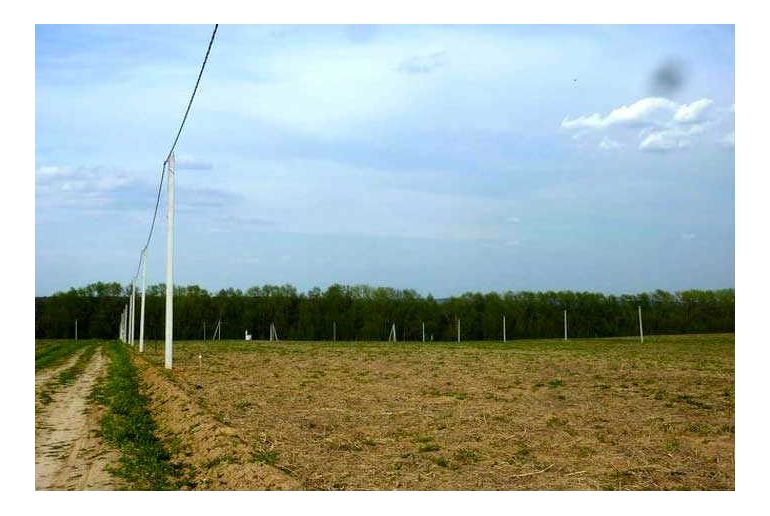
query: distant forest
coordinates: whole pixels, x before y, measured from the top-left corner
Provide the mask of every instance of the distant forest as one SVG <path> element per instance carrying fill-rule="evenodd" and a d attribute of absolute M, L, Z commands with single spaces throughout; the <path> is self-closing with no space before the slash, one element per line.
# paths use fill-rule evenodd
<path fill-rule="evenodd" d="M 270 323 L 275 324 L 279 338 L 290 340 L 331 340 L 335 324 L 337 340 L 387 340 L 392 324 L 396 324 L 398 340 L 421 340 L 423 321 L 427 340 L 452 341 L 456 339 L 456 319 L 461 319 L 462 340 L 500 340 L 502 336 L 502 316 L 506 317 L 506 335 L 508 339 L 563 337 L 563 310 L 568 310 L 569 337 L 586 338 L 638 335 L 637 307 L 642 306 L 644 334 L 735 332 L 735 290 L 692 290 L 674 293 L 662 291 L 631 295 L 609 295 L 585 292 L 536 292 L 470 293 L 444 299 L 422 296 L 414 291 L 378 287 L 334 285 L 323 291 L 317 287 L 303 294 L 290 285 L 253 287 L 243 291 L 231 288 L 212 293 L 194 285 L 175 287 L 174 308 L 174 339 L 197 340 L 211 337 L 214 326 L 221 319 L 221 339 L 243 339 L 246 329 L 258 340 L 268 339 Z M 118 337 L 120 315 L 131 289 L 119 283 L 98 283 L 35 299 L 35 338 L 73 338 L 76 318 L 79 338 L 113 339 Z M 145 338 L 151 340 L 164 339 L 165 285 L 148 286 L 146 298 Z M 137 340 L 140 294 L 136 292 Z"/>

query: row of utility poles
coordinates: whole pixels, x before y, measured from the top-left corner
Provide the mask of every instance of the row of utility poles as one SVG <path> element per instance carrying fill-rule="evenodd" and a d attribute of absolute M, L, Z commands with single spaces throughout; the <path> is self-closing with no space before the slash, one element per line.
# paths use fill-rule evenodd
<path fill-rule="evenodd" d="M 127 320 L 133 320 L 132 314 L 134 303 L 134 290 L 132 287 L 132 296 L 125 308 L 121 317 L 120 326 L 120 337 L 122 341 L 134 345 L 134 340 L 133 330 Z M 140 323 L 139 351 L 144 352 L 144 328 L 145 284 L 143 276 Z M 638 307 L 639 330 L 640 342 L 644 342 L 643 324 L 641 307 Z M 563 310 L 563 321 L 564 329 L 563 340 L 568 341 L 568 325 L 567 310 Z M 212 336 L 212 340 L 221 340 L 221 318 L 215 326 Z M 387 342 L 397 342 L 397 335 L 396 324 L 392 323 Z M 507 335 L 506 316 L 502 315 L 502 341 L 507 343 Z M 278 334 L 274 323 L 270 323 L 270 341 L 278 341 Z M 456 341 L 461 343 L 461 320 L 458 316 L 456 320 Z M 336 321 L 333 321 L 332 340 L 337 342 Z M 422 342 L 426 342 L 425 322 L 421 322 L 422 332 Z M 206 326 L 203 322 L 203 339 L 206 340 Z M 77 318 L 75 324 L 75 338 L 77 341 Z M 432 334 L 430 340 L 434 340 Z"/>
<path fill-rule="evenodd" d="M 171 369 L 173 364 L 173 265 L 174 213 L 175 209 L 174 198 L 175 157 L 172 151 L 166 162 L 167 184 L 166 241 L 166 268 L 165 329 L 164 364 L 167 369 Z M 120 340 L 133 346 L 135 345 L 135 331 L 136 289 L 137 275 L 131 280 L 131 292 L 129 300 L 124 308 L 120 321 Z M 147 246 L 142 250 L 141 257 L 142 283 L 141 288 L 141 304 L 139 321 L 139 352 L 144 352 L 144 331 L 146 286 Z M 638 306 L 640 339 L 643 343 L 643 335 L 641 307 Z M 567 313 L 564 309 L 564 340 L 568 340 Z M 457 342 L 461 342 L 461 322 L 458 316 L 457 321 Z M 396 326 L 393 322 L 389 339 L 396 342 Z M 271 323 L 271 340 L 278 340 L 275 326 Z M 506 342 L 506 332 L 505 315 L 502 319 L 503 341 Z M 333 324 L 333 341 L 337 341 L 336 320 Z M 422 326 L 422 342 L 426 341 L 425 326 L 423 321 Z M 215 331 L 221 337 L 221 322 L 219 322 Z M 77 340 L 77 319 L 75 331 Z"/>
<path fill-rule="evenodd" d="M 397 331 L 395 323 L 391 323 L 388 338 L 388 342 L 397 342 Z M 564 329 L 563 340 L 568 341 L 568 327 L 567 310 L 563 310 L 563 321 Z M 644 338 L 641 307 L 638 307 L 639 330 L 640 340 L 643 344 Z M 456 319 L 456 341 L 461 343 L 461 320 L 458 316 Z M 274 323 L 270 322 L 270 341 L 278 341 L 278 338 Z M 507 343 L 506 328 L 506 318 L 504 314 L 502 317 L 502 341 Z M 332 330 L 332 337 L 333 343 L 337 341 L 336 321 L 333 321 Z M 426 342 L 425 322 L 421 322 L 422 330 L 422 342 Z M 204 323 L 204 341 L 205 339 L 205 321 Z M 433 340 L 431 334 L 431 341 Z"/>
<path fill-rule="evenodd" d="M 174 201 L 175 156 L 171 152 L 166 162 L 167 188 L 166 263 L 165 342 L 165 367 L 171 370 L 173 355 L 173 231 L 175 206 Z M 121 341 L 130 345 L 135 346 L 135 327 L 136 289 L 137 275 L 131 281 L 131 294 L 121 316 L 119 337 Z M 144 333 L 146 286 L 147 247 L 142 250 L 141 257 L 142 280 L 139 339 L 139 352 L 144 352 Z"/>
<path fill-rule="evenodd" d="M 175 208 L 174 197 L 175 158 L 172 152 L 166 162 L 167 182 L 166 249 L 165 343 L 164 350 L 164 364 L 167 369 L 171 369 L 173 364 L 173 258 L 174 214 Z M 133 346 L 135 345 L 136 297 L 136 289 L 137 275 L 131 280 L 131 294 L 120 318 L 120 340 Z M 145 316 L 147 247 L 142 250 L 141 259 L 142 280 L 141 291 L 141 304 L 139 321 L 139 352 L 144 352 L 144 324 Z M 638 307 L 640 340 L 644 342 L 641 307 Z M 459 316 L 456 321 L 457 329 L 456 341 L 461 343 L 461 321 Z M 567 310 L 564 310 L 564 341 L 568 340 Z M 393 342 L 397 341 L 395 324 L 393 322 L 388 340 Z M 502 340 L 506 343 L 506 320 L 503 314 L 502 319 Z M 271 322 L 270 341 L 279 340 L 275 328 Z M 337 339 L 336 320 L 333 324 L 332 338 L 335 343 Z M 425 325 L 423 321 L 422 326 L 422 341 L 426 342 Z M 218 323 L 214 334 L 218 333 L 221 340 L 221 322 Z M 77 319 L 75 325 L 75 334 L 77 340 Z"/>

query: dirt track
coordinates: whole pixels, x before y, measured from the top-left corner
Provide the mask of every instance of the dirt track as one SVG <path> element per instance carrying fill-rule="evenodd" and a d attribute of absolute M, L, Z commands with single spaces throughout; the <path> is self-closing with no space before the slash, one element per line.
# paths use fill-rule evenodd
<path fill-rule="evenodd" d="M 120 488 L 120 483 L 105 471 L 105 466 L 117 459 L 117 454 L 102 447 L 98 434 L 99 418 L 96 407 L 88 402 L 88 397 L 97 380 L 104 370 L 105 360 L 100 349 L 94 355 L 84 372 L 75 382 L 53 393 L 51 402 L 43 407 L 39 405 L 36 412 L 35 447 L 35 486 L 37 490 L 103 490 Z M 55 370 L 46 370 L 36 375 L 36 390 L 52 378 L 59 371 L 63 371 L 77 360 L 77 355 Z"/>
<path fill-rule="evenodd" d="M 79 350 L 70 357 L 63 363 L 55 367 L 50 367 L 36 373 L 35 380 L 35 384 L 36 398 L 38 393 L 45 384 L 57 376 L 61 372 L 71 367 L 78 359 L 85 350 Z"/>

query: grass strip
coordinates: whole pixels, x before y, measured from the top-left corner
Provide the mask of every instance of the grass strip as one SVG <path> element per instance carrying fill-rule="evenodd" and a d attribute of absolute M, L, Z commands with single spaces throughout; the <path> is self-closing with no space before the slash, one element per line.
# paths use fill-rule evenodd
<path fill-rule="evenodd" d="M 76 379 L 81 375 L 90 362 L 94 354 L 98 348 L 97 344 L 91 343 L 84 351 L 73 365 L 65 370 L 59 373 L 55 379 L 47 383 L 42 390 L 39 396 L 40 400 L 43 405 L 49 404 L 52 400 L 52 394 L 57 388 L 71 384 Z"/>
<path fill-rule="evenodd" d="M 83 341 L 68 340 L 48 346 L 41 350 L 39 354 L 36 353 L 35 362 L 35 368 L 36 372 L 42 369 L 49 367 L 58 363 L 65 359 L 86 345 Z"/>
<path fill-rule="evenodd" d="M 130 358 L 128 348 L 117 342 L 111 342 L 106 347 L 110 361 L 106 377 L 94 390 L 93 398 L 107 408 L 101 420 L 101 430 L 103 439 L 117 448 L 121 453 L 118 465 L 111 468 L 111 473 L 126 480 L 129 489 L 142 490 L 166 490 L 179 488 L 181 475 L 179 468 L 170 462 L 170 455 L 156 435 L 156 426 L 148 409 L 149 399 L 140 392 L 137 371 Z"/>

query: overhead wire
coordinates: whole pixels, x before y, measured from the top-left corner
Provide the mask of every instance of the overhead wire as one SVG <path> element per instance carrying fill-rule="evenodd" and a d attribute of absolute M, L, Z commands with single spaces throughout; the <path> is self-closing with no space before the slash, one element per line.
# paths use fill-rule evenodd
<path fill-rule="evenodd" d="M 205 68 L 209 57 L 218 28 L 218 24 L 215 24 L 208 46 L 191 95 L 186 108 L 181 122 L 171 147 L 166 157 L 163 162 L 154 211 L 148 236 L 146 241 L 140 252 L 139 260 L 136 271 L 132 283 L 137 279 L 142 265 L 142 261 L 146 258 L 146 251 L 149 246 L 153 234 L 156 221 L 165 173 L 168 162 L 175 149 L 187 120 L 191 107 L 195 97 Z"/>

